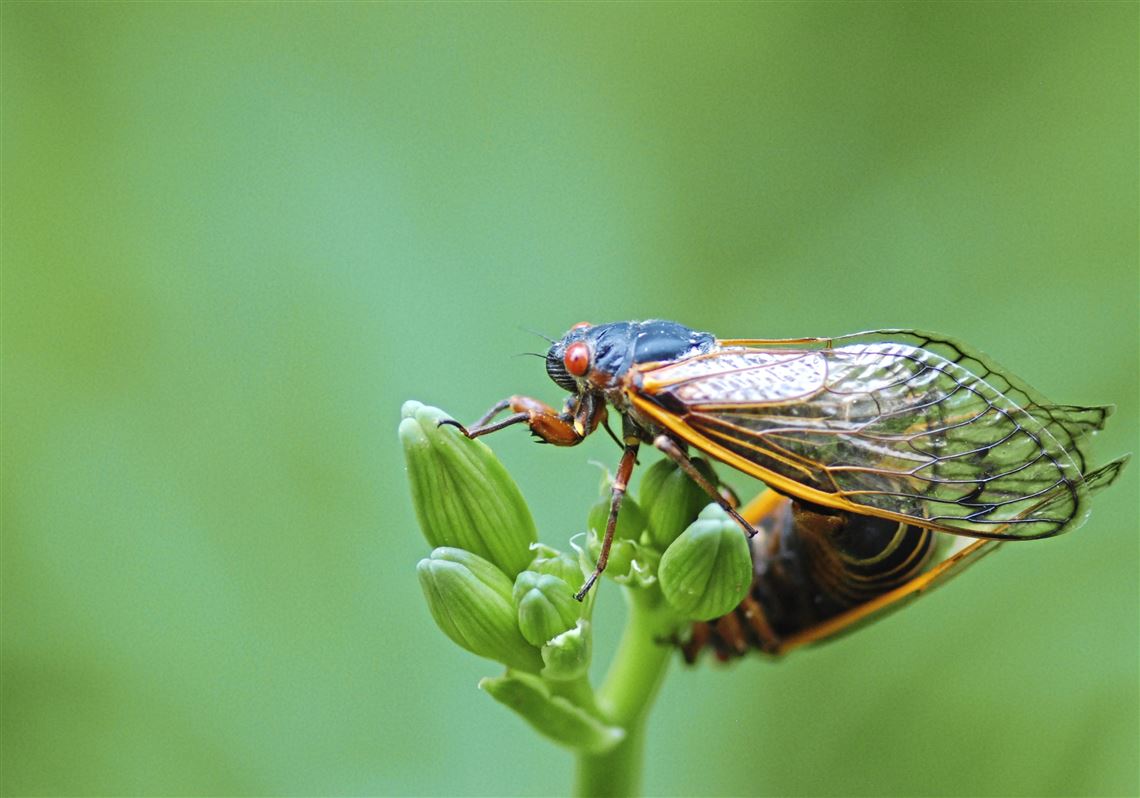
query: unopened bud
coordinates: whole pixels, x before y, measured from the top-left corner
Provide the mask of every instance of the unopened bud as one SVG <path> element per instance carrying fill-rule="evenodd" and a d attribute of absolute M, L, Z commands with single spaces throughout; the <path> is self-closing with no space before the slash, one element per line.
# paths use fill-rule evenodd
<path fill-rule="evenodd" d="M 550 574 L 563 580 L 570 585 L 580 585 L 586 575 L 577 556 L 567 552 L 561 552 L 553 548 L 540 543 L 532 546 L 532 552 L 535 556 L 526 569 L 542 574 Z"/>
<path fill-rule="evenodd" d="M 453 548 L 438 548 L 417 565 L 417 573 L 432 615 L 440 629 L 458 645 L 478 655 L 495 660 L 513 668 L 536 672 L 542 667 L 540 652 L 525 640 L 519 630 L 515 608 L 512 599 L 512 585 L 510 579 L 491 563 L 470 552 Z"/>
<path fill-rule="evenodd" d="M 421 529 L 430 545 L 461 548 L 487 559 L 512 578 L 527 566 L 532 558 L 530 546 L 538 539 L 533 519 L 517 486 L 490 449 L 480 441 L 469 439 L 453 426 L 439 424 L 449 417 L 439 409 L 408 400 L 403 406 L 399 433 L 403 446 L 414 506 Z"/>
<path fill-rule="evenodd" d="M 640 503 L 644 509 L 651 540 L 661 550 L 667 548 L 697 517 L 710 500 L 708 494 L 671 460 L 665 459 L 653 464 L 642 477 L 639 494 Z M 705 459 L 695 458 L 691 461 L 701 474 L 714 486 L 718 484 L 717 476 Z"/>
<path fill-rule="evenodd" d="M 614 540 L 639 540 L 647 525 L 647 520 L 644 512 L 637 502 L 627 495 L 623 499 L 616 523 Z M 610 511 L 611 499 L 607 497 L 593 506 L 590 510 L 588 517 L 588 527 L 601 539 L 604 535 Z"/>
<path fill-rule="evenodd" d="M 574 589 L 567 582 L 557 576 L 529 571 L 523 571 L 517 576 L 513 590 L 513 599 L 518 612 L 518 624 L 524 638 L 534 646 L 543 647 L 553 638 L 574 627 L 582 613 L 583 605 L 574 599 Z"/>
<path fill-rule="evenodd" d="M 541 650 L 541 655 L 545 664 L 541 675 L 548 679 L 561 680 L 577 679 L 585 675 L 589 665 L 592 651 L 592 636 L 590 622 L 580 618 L 574 627 L 552 638 Z"/>
<path fill-rule="evenodd" d="M 657 568 L 661 555 L 655 548 L 635 541 L 615 538 L 612 544 L 604 576 L 621 585 L 631 587 L 645 587 L 657 581 Z M 599 558 L 602 542 L 596 537 L 590 537 L 588 547 L 579 554 L 590 571 Z"/>
<path fill-rule="evenodd" d="M 738 525 L 716 505 L 709 505 L 699 516 L 669 547 L 662 557 L 658 571 L 662 591 L 670 605 L 685 617 L 695 620 L 709 620 L 726 614 L 739 605 L 749 591 L 753 577 L 753 568 L 747 538 Z"/>

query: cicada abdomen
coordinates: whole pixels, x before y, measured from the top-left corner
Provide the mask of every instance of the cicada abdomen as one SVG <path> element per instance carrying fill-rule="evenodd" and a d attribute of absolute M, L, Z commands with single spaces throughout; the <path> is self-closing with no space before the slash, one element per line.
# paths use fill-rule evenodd
<path fill-rule="evenodd" d="M 964 568 L 1006 543 L 993 539 L 973 539 L 878 517 L 822 507 L 767 491 L 742 510 L 742 514 L 759 532 L 750 542 L 755 573 L 749 593 L 733 612 L 715 620 L 693 624 L 689 639 L 680 645 L 686 660 L 692 664 L 703 649 L 710 646 L 721 661 L 739 657 L 754 649 L 770 655 L 781 655 L 802 645 L 821 642 L 852 631 L 897 609 L 962 572 Z M 1114 482 L 1128 459 L 1121 458 L 1085 476 L 1085 489 L 1093 495 Z"/>
<path fill-rule="evenodd" d="M 814 638 L 824 623 L 871 603 L 911 583 L 929 568 L 940 535 L 932 530 L 887 519 L 835 510 L 782 498 L 757 524 L 759 532 L 751 541 L 755 580 L 748 595 L 732 613 L 708 622 L 694 624 L 689 639 L 682 647 L 685 658 L 692 663 L 703 648 L 710 646 L 721 660 L 742 656 L 754 648 L 769 654 L 783 653 L 791 643 L 800 644 Z"/>

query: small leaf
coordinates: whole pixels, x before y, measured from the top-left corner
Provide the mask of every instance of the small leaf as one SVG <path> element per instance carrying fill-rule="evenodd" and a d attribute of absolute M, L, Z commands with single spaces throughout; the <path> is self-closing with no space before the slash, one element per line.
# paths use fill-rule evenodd
<path fill-rule="evenodd" d="M 585 676 L 589 665 L 592 652 L 592 631 L 589 621 L 579 619 L 574 628 L 568 630 L 550 640 L 540 651 L 545 665 L 541 673 L 544 678 L 554 680 L 566 680 L 575 679 Z"/>
<path fill-rule="evenodd" d="M 523 673 L 512 672 L 500 677 L 482 679 L 478 686 L 500 702 L 513 710 L 539 732 L 555 742 L 571 749 L 597 754 L 611 749 L 625 737 L 625 731 L 619 727 L 607 725 L 568 700 L 552 694 L 550 688 L 541 678 Z"/>

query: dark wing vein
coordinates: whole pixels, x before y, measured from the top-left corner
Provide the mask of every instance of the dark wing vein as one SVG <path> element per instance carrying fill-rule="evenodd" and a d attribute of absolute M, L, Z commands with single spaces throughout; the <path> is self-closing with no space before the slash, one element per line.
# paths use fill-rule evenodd
<path fill-rule="evenodd" d="M 1089 434 L 1103 429 L 1105 422 L 1114 410 L 1113 406 L 1085 407 L 1055 404 L 983 353 L 960 342 L 927 332 L 910 330 L 882 330 L 854 334 L 831 339 L 833 345 L 847 346 L 854 343 L 891 341 L 905 343 L 935 354 L 966 369 L 1038 420 L 1042 425 L 1071 455 L 1081 471 L 1085 471 L 1084 454 L 1076 444 Z"/>

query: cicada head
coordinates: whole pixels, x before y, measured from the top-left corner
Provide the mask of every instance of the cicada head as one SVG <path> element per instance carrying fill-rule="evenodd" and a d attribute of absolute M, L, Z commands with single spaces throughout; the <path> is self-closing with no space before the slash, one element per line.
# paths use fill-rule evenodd
<path fill-rule="evenodd" d="M 669 362 L 712 350 L 717 344 L 712 334 L 699 332 L 673 322 L 651 320 L 642 322 L 617 322 L 595 325 L 584 322 L 575 325 L 558 341 L 553 344 L 546 355 L 547 372 L 559 386 L 571 392 L 579 393 L 588 390 L 606 391 L 616 386 L 631 367 L 652 362 Z"/>
<path fill-rule="evenodd" d="M 546 369 L 548 374 L 555 383 L 568 392 L 576 393 L 580 391 L 578 380 L 588 373 L 591 361 L 591 349 L 586 340 L 587 333 L 591 328 L 590 324 L 583 322 L 573 326 L 560 340 L 553 343 L 546 355 Z"/>

